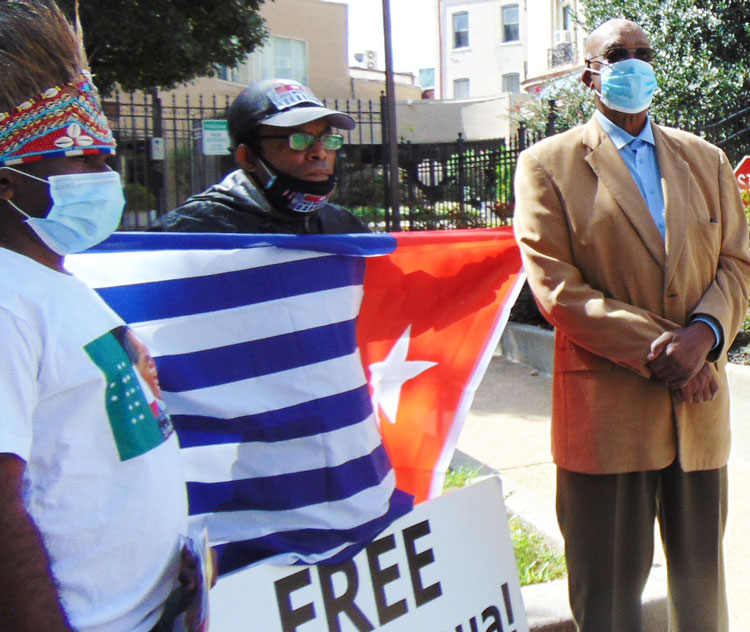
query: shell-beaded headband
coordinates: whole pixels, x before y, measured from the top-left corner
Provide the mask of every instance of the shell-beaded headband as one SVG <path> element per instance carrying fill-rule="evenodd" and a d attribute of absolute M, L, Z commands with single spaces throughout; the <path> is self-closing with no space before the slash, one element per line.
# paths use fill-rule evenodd
<path fill-rule="evenodd" d="M 0 114 L 0 166 L 13 165 L 55 157 L 102 153 L 115 154 L 116 144 L 100 104 L 97 91 L 88 73 L 84 73 L 76 82 L 51 88 L 35 98 L 27 100 L 8 112 Z"/>

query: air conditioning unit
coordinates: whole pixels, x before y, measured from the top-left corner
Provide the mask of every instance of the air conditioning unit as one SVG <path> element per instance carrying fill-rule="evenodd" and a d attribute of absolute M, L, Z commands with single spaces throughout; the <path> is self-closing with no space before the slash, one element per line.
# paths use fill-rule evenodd
<path fill-rule="evenodd" d="M 377 66 L 377 55 L 376 51 L 372 50 L 365 50 L 366 68 L 375 70 Z"/>
<path fill-rule="evenodd" d="M 573 41 L 573 34 L 571 30 L 558 30 L 554 32 L 554 44 L 555 46 L 566 43 L 569 43 Z"/>

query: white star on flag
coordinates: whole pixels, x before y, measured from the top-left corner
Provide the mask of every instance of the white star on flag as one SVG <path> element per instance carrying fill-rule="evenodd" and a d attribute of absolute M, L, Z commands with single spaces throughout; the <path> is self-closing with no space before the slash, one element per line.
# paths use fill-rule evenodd
<path fill-rule="evenodd" d="M 369 366 L 373 391 L 372 397 L 375 408 L 380 407 L 391 424 L 395 424 L 397 415 L 401 389 L 405 382 L 419 375 L 438 363 L 429 361 L 406 361 L 409 347 L 411 326 L 408 326 L 382 362 L 373 363 Z"/>

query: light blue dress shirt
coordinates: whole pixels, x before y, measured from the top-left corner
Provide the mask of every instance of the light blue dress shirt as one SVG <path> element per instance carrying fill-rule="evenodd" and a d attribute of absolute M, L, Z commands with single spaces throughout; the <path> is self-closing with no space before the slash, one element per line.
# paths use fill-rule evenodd
<path fill-rule="evenodd" d="M 616 125 L 598 110 L 594 113 L 599 123 L 611 139 L 640 190 L 663 240 L 666 233 L 664 196 L 661 181 L 661 175 L 655 150 L 655 146 L 653 133 L 648 116 L 641 132 L 636 138 Z"/>
<path fill-rule="evenodd" d="M 648 115 L 644 126 L 638 136 L 633 136 L 612 122 L 597 109 L 595 115 L 599 123 L 614 144 L 638 187 L 646 203 L 650 213 L 664 241 L 666 232 L 664 195 L 661 183 L 661 175 L 655 149 L 655 142 Z M 723 331 L 717 320 L 710 315 L 699 314 L 692 317 L 691 322 L 698 320 L 710 326 L 715 336 L 713 350 L 723 343 Z"/>

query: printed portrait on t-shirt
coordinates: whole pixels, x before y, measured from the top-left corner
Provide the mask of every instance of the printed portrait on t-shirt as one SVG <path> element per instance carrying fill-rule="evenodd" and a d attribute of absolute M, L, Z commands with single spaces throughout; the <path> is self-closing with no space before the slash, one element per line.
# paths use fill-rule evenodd
<path fill-rule="evenodd" d="M 107 382 L 105 405 L 119 454 L 123 461 L 145 453 L 163 443 L 173 433 L 173 426 L 161 402 L 161 394 L 156 363 L 143 342 L 125 325 L 116 328 L 85 346 L 86 352 L 106 376 Z"/>
<path fill-rule="evenodd" d="M 148 385 L 152 393 L 157 399 L 161 399 L 161 394 L 156 363 L 145 344 L 139 339 L 129 327 L 123 326 L 113 331 L 141 376 Z"/>

